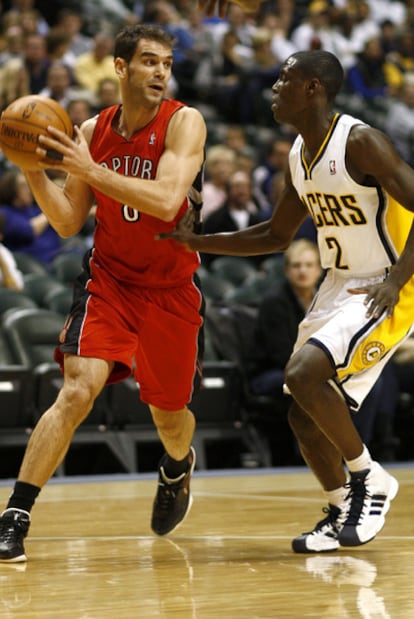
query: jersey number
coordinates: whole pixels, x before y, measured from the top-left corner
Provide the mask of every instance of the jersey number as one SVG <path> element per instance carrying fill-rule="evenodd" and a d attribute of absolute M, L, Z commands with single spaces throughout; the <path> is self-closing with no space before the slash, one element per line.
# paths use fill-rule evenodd
<path fill-rule="evenodd" d="M 121 209 L 122 215 L 125 221 L 130 222 L 137 222 L 140 218 L 140 212 L 137 210 L 132 208 L 125 204 L 124 204 Z"/>
<path fill-rule="evenodd" d="M 328 237 L 325 239 L 329 249 L 333 249 L 336 251 L 335 266 L 338 269 L 345 270 L 349 270 L 349 266 L 341 263 L 342 259 L 342 251 L 341 247 L 339 243 L 335 237 Z"/>

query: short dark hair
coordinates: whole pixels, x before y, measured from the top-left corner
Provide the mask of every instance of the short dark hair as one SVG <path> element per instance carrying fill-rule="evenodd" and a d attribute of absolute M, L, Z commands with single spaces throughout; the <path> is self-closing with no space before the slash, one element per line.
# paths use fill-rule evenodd
<path fill-rule="evenodd" d="M 129 63 L 134 55 L 138 42 L 142 39 L 146 39 L 158 42 L 168 48 L 172 49 L 176 41 L 174 37 L 159 27 L 146 24 L 137 24 L 124 27 L 117 35 L 115 39 L 114 50 L 114 57 L 120 57 Z"/>
<path fill-rule="evenodd" d="M 330 101 L 333 101 L 340 90 L 344 79 L 344 71 L 342 66 L 337 57 L 333 54 L 324 50 L 312 50 L 308 51 L 300 51 L 291 55 L 298 60 L 297 69 L 307 78 L 316 77 L 320 82 L 324 88 Z"/>

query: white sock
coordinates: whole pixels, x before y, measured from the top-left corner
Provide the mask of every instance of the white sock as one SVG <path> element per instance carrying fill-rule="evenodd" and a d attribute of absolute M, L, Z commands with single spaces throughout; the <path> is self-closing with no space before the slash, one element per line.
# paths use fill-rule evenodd
<path fill-rule="evenodd" d="M 355 472 L 370 469 L 372 464 L 372 460 L 369 452 L 365 444 L 363 450 L 360 456 L 352 460 L 345 460 L 347 467 L 350 472 Z"/>
<path fill-rule="evenodd" d="M 343 486 L 331 491 L 323 491 L 326 497 L 329 504 L 339 507 L 344 503 L 347 495 L 348 495 L 349 491 L 345 486 Z"/>

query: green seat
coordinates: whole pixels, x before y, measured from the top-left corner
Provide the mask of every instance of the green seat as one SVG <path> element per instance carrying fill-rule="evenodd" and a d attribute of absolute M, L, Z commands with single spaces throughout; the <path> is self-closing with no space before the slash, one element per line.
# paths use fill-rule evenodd
<path fill-rule="evenodd" d="M 44 301 L 46 308 L 59 313 L 65 316 L 69 313 L 72 304 L 73 292 L 72 288 L 68 287 L 67 288 L 61 289 L 57 288 L 52 290 L 46 294 Z"/>
<path fill-rule="evenodd" d="M 35 273 L 24 276 L 24 294 L 29 297 L 40 307 L 46 308 L 46 301 L 47 295 L 54 291 L 65 289 L 65 285 L 49 274 L 33 274 Z"/>
<path fill-rule="evenodd" d="M 205 298 L 217 302 L 224 301 L 229 293 L 234 289 L 234 284 L 216 274 L 207 271 L 199 273 L 202 294 L 204 294 Z"/>
<path fill-rule="evenodd" d="M 4 288 L 0 288 L 0 315 L 3 315 L 3 313 L 12 308 L 31 308 L 38 307 L 36 303 L 31 297 L 27 296 L 24 292 L 16 290 Z"/>
<path fill-rule="evenodd" d="M 41 274 L 46 275 L 48 272 L 47 268 L 41 261 L 30 255 L 23 252 L 15 251 L 13 254 L 15 260 L 18 268 L 21 271 L 23 275 L 32 274 Z"/>
<path fill-rule="evenodd" d="M 217 275 L 221 278 L 232 283 L 233 285 L 238 286 L 245 282 L 250 278 L 256 275 L 257 271 L 255 267 L 247 258 L 234 256 L 219 256 L 211 263 L 210 268 L 211 272 Z"/>
<path fill-rule="evenodd" d="M 56 256 L 52 262 L 51 267 L 51 274 L 59 281 L 64 284 L 72 284 L 82 271 L 82 257 L 80 254 L 70 253 L 64 253 Z"/>

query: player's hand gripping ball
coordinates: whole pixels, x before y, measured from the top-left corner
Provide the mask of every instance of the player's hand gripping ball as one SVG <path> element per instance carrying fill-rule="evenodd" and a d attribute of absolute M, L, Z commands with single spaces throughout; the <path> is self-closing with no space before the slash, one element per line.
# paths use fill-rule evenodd
<path fill-rule="evenodd" d="M 52 125 L 72 138 L 73 129 L 71 121 L 65 109 L 52 99 L 37 95 L 29 95 L 17 99 L 4 109 L 0 118 L 0 146 L 7 158 L 18 167 L 24 170 L 38 170 L 39 156 L 35 153 L 38 145 L 38 139 L 40 135 L 48 135 L 47 126 Z M 46 163 L 61 158 L 60 154 L 54 151 L 48 151 L 47 157 L 41 162 Z"/>

